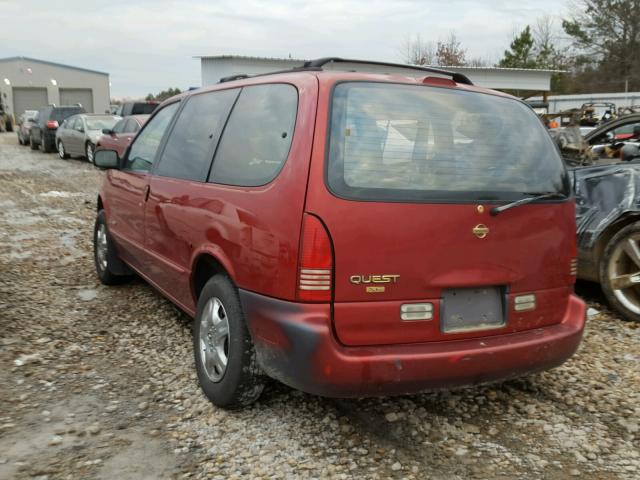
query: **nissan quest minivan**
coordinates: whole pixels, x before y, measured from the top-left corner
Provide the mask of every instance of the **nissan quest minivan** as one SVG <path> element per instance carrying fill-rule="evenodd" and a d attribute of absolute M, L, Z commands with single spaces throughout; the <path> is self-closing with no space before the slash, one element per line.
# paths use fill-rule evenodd
<path fill-rule="evenodd" d="M 251 77 L 243 75 L 222 79 L 220 83 L 171 98 L 159 106 L 120 159 L 115 151 L 97 149 L 94 163 L 108 172 L 98 197 L 94 239 L 96 272 L 103 284 L 121 283 L 135 272 L 193 318 L 193 344 L 197 374 L 204 393 L 216 405 L 232 409 L 248 405 L 259 397 L 267 376 L 311 394 L 339 397 L 403 394 L 503 380 L 558 366 L 575 352 L 582 337 L 586 305 L 572 293 L 576 270 L 575 206 L 567 173 L 555 145 L 532 110 L 517 98 L 475 86 L 462 74 L 436 69 L 330 58 L 307 62 L 302 68 Z M 352 70 L 375 69 L 381 74 Z"/>

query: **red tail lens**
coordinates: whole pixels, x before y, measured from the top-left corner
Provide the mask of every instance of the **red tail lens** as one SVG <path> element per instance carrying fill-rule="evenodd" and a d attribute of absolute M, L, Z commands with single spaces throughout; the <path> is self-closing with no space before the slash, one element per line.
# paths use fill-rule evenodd
<path fill-rule="evenodd" d="M 54 129 L 58 128 L 59 125 L 57 121 L 53 120 L 50 120 L 46 122 L 46 127 L 50 129 Z"/>
<path fill-rule="evenodd" d="M 299 300 L 315 302 L 331 302 L 332 290 L 332 281 L 333 259 L 331 243 L 328 233 L 318 218 L 309 214 L 304 214 L 300 255 L 298 288 L 297 295 Z"/>

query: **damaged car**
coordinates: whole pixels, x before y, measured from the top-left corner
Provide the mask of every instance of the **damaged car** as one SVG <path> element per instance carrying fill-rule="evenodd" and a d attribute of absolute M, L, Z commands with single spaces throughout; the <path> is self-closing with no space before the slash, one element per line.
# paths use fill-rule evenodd
<path fill-rule="evenodd" d="M 576 204 L 578 248 L 578 278 L 600 283 L 608 303 L 626 319 L 640 322 L 640 113 L 622 117 L 595 130 L 586 136 L 579 156 L 580 162 L 569 169 L 573 178 Z M 620 132 L 625 132 L 625 140 L 620 140 Z"/>

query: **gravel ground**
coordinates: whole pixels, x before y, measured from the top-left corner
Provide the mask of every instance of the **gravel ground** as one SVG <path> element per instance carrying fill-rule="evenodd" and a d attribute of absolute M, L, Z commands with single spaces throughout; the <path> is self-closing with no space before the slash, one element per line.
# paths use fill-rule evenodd
<path fill-rule="evenodd" d="M 599 313 L 589 319 L 584 342 L 574 358 L 556 370 L 497 385 L 404 397 L 339 401 L 311 396 L 274 383 L 269 385 L 258 404 L 244 411 L 229 413 L 209 404 L 197 386 L 193 367 L 188 318 L 142 281 L 111 288 L 100 286 L 94 273 L 90 248 L 96 196 L 103 174 L 82 160 L 63 160 L 18 146 L 15 134 L 1 134 L 0 145 L 0 365 L 0 478 L 136 479 L 141 478 L 434 478 L 638 478 L 640 474 L 640 343 L 638 326 L 620 320 L 602 305 L 597 287 L 581 284 L 580 290 Z"/>

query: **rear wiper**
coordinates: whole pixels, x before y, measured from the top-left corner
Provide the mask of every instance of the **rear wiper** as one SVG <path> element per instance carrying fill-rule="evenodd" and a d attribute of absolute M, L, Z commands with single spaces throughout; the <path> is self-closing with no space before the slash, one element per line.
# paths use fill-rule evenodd
<path fill-rule="evenodd" d="M 500 206 L 494 207 L 490 210 L 490 215 L 495 216 L 502 212 L 512 208 L 531 203 L 539 200 L 557 198 L 566 198 L 565 194 L 558 192 L 550 192 L 546 193 L 524 193 L 531 196 Z"/>

